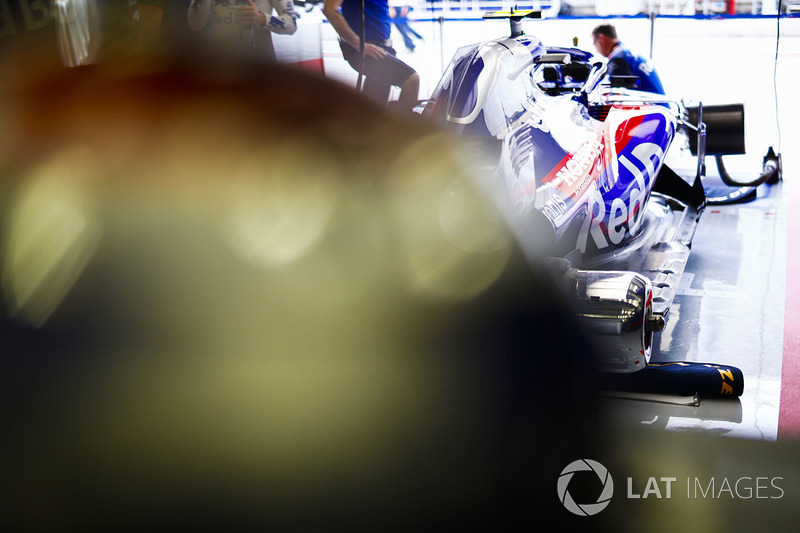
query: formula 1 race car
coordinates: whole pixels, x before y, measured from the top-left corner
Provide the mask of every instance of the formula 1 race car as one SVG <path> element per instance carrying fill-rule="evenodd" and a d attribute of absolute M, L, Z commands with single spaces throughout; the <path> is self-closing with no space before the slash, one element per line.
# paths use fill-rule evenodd
<path fill-rule="evenodd" d="M 653 333 L 663 328 L 688 258 L 697 223 L 706 204 L 702 181 L 705 171 L 704 156 L 744 153 L 744 114 L 742 105 L 690 108 L 670 97 L 637 91 L 629 77 L 607 79 L 604 62 L 592 63 L 593 54 L 576 48 L 547 47 L 540 40 L 521 31 L 522 18 L 538 18 L 537 12 L 490 12 L 483 18 L 507 18 L 511 24 L 511 36 L 459 48 L 421 114 L 443 123 L 483 156 L 486 180 L 524 250 L 555 265 L 589 331 L 596 336 L 604 353 L 603 370 L 630 373 L 645 368 L 651 356 Z M 687 180 L 665 164 L 667 153 L 682 135 L 696 161 Z"/>

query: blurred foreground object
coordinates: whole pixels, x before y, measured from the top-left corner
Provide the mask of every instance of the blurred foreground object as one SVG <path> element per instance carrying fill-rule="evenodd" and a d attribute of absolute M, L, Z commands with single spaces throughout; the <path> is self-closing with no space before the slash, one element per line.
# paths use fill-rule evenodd
<path fill-rule="evenodd" d="M 133 70 L 106 64 L 59 70 L 3 87 L 0 132 L 0 267 L 4 312 L 0 328 L 0 389 L 5 406 L 2 493 L 4 523 L 31 528 L 83 529 L 88 526 L 271 527 L 401 530 L 514 520 L 529 525 L 562 512 L 553 483 L 563 465 L 600 447 L 592 373 L 593 355 L 568 307 L 544 270 L 524 259 L 492 205 L 473 186 L 468 166 L 452 139 L 420 122 L 396 116 L 345 87 L 281 66 L 256 69 L 208 59 L 200 66 L 163 63 Z"/>

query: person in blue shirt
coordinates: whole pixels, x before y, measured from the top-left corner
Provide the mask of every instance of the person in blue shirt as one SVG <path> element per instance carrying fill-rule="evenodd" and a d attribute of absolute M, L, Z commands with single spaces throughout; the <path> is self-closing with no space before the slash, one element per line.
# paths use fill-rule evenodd
<path fill-rule="evenodd" d="M 363 65 L 360 52 L 360 30 L 361 26 L 360 5 L 362 0 L 325 0 L 323 12 L 339 36 L 343 57 L 354 69 L 365 76 L 364 93 L 383 104 L 387 102 L 392 86 L 400 87 L 401 91 L 397 104 L 398 110 L 410 112 L 417 102 L 420 81 L 419 76 L 414 69 L 397 58 L 391 42 L 391 19 L 389 13 L 388 0 L 364 0 L 365 39 Z"/>
<path fill-rule="evenodd" d="M 618 38 L 615 27 L 609 23 L 596 26 L 592 32 L 594 46 L 599 53 L 608 59 L 608 76 L 635 76 L 639 78 L 638 90 L 660 94 L 665 94 L 661 80 L 654 66 L 650 60 L 634 53 L 624 46 Z"/>

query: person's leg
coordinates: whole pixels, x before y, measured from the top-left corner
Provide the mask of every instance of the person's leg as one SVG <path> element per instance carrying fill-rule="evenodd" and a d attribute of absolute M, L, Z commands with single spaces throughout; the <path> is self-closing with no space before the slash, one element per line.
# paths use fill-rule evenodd
<path fill-rule="evenodd" d="M 411 51 L 413 51 L 415 47 L 413 40 L 409 32 L 409 27 L 404 23 L 395 22 L 395 25 L 402 37 L 406 48 Z"/>
<path fill-rule="evenodd" d="M 364 94 L 384 106 L 388 101 L 392 85 L 384 81 L 378 76 L 366 74 L 366 78 L 364 82 L 363 90 Z M 370 69 L 364 69 L 368 71 Z"/>
<path fill-rule="evenodd" d="M 391 83 L 386 80 L 383 72 L 382 61 L 374 59 L 368 56 L 363 58 L 363 66 L 360 52 L 346 43 L 340 41 L 340 48 L 344 58 L 353 69 L 362 74 L 366 78 L 363 82 L 362 92 L 379 103 L 383 105 L 387 103 L 391 88 Z"/>
<path fill-rule="evenodd" d="M 390 92 L 391 86 L 397 86 L 402 90 L 396 108 L 401 111 L 411 111 L 416 103 L 418 98 L 420 82 L 419 76 L 414 69 L 397 58 L 392 48 L 386 47 L 387 55 L 382 59 L 376 60 L 366 56 L 364 63 L 363 73 L 366 77 L 363 92 L 380 103 L 386 105 Z M 360 72 L 360 53 L 345 43 L 340 43 L 345 58 L 354 69 Z"/>
<path fill-rule="evenodd" d="M 395 107 L 398 111 L 405 112 L 410 112 L 416 104 L 418 100 L 420 81 L 419 75 L 414 69 L 396 57 L 394 49 L 386 47 L 387 56 L 380 60 L 380 72 L 375 75 L 386 83 L 400 88 L 401 92 Z"/>
<path fill-rule="evenodd" d="M 418 100 L 420 81 L 419 75 L 415 72 L 414 72 L 401 87 L 401 91 L 397 105 L 400 111 L 412 111 Z"/>
<path fill-rule="evenodd" d="M 421 40 L 425 40 L 422 36 L 411 27 L 408 21 L 408 14 L 414 10 L 413 6 L 406 6 L 406 8 L 404 11 L 403 21 L 408 31 L 418 39 Z"/>

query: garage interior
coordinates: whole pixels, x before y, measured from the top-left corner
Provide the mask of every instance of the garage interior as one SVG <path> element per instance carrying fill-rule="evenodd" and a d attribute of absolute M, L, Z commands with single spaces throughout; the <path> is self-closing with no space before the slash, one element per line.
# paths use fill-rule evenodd
<path fill-rule="evenodd" d="M 17 82 L 6 84 L 0 126 L 0 257 L 4 301 L 0 348 L 5 430 L 1 508 L 13 527 L 47 530 L 84 530 L 91 527 L 312 530 L 529 529 L 547 523 L 612 531 L 794 530 L 800 493 L 800 283 L 800 211 L 797 86 L 800 81 L 800 20 L 788 2 L 533 2 L 553 16 L 524 22 L 524 31 L 550 45 L 592 50 L 592 27 L 612 21 L 627 47 L 652 57 L 667 91 L 691 105 L 744 104 L 746 154 L 724 156 L 724 170 L 708 157 L 704 186 L 707 202 L 665 328 L 654 335 L 653 366 L 684 362 L 729 365 L 742 370 L 744 393 L 732 398 L 598 391 L 590 371 L 561 356 L 560 341 L 580 353 L 582 338 L 561 330 L 558 312 L 523 300 L 514 283 L 549 294 L 540 278 L 530 279 L 519 254 L 481 297 L 439 306 L 410 299 L 402 291 L 400 253 L 422 242 L 397 236 L 394 216 L 418 239 L 429 190 L 418 184 L 464 162 L 435 159 L 451 146 L 413 120 L 370 107 L 354 91 L 358 76 L 342 57 L 335 32 L 314 2 L 300 4 L 299 34 L 316 44 L 310 62 L 326 78 L 305 88 L 289 69 L 242 86 L 176 70 L 146 80 L 143 100 L 119 82 L 139 72 L 92 69 L 85 85 L 71 73 L 20 95 Z M 507 33 L 507 22 L 479 19 L 487 8 L 510 8 L 508 1 L 435 1 L 416 3 L 408 22 L 422 37 L 411 52 L 394 32 L 398 56 L 421 75 L 420 99 L 431 96 L 447 64 L 460 47 Z M 557 488 L 567 462 L 586 458 L 604 463 L 615 484 L 608 510 L 591 517 L 570 515 Z M 63 157 L 86 174 L 75 189 L 42 178 L 36 188 L 19 187 L 28 160 L 48 170 L 54 148 L 72 135 L 103 147 L 101 167 L 74 151 Z M 19 219 L 40 244 L 51 244 L 75 272 L 56 272 L 55 292 L 41 297 L 34 286 L 48 274 L 20 267 L 31 250 L 15 239 Z M 781 180 L 741 189 L 724 184 L 722 172 L 742 183 L 757 178 L 770 151 L 780 155 Z M 553 331 L 535 350 L 543 359 L 501 357 L 502 350 Z M 31 316 L 14 307 L 21 288 L 47 308 Z M 675 146 L 675 169 L 692 173 L 691 149 Z M 98 255 L 74 253 L 59 244 L 73 236 Z M 79 216 L 84 208 L 108 218 L 97 228 Z M 576 501 L 600 499 L 600 485 L 573 494 Z M 265 232 L 275 221 L 295 224 L 296 233 Z M 431 294 L 447 291 L 451 280 L 433 277 L 440 285 L 422 287 Z M 264 177 L 282 174 L 298 178 L 264 187 Z M 273 100 L 259 99 L 265 84 L 277 89 Z M 538 319 L 518 328 L 519 312 Z M 274 38 L 294 51 L 293 35 Z M 673 498 L 663 490 L 674 477 Z M 389 156 L 371 151 L 389 145 Z M 243 164 L 242 176 L 228 170 Z"/>

